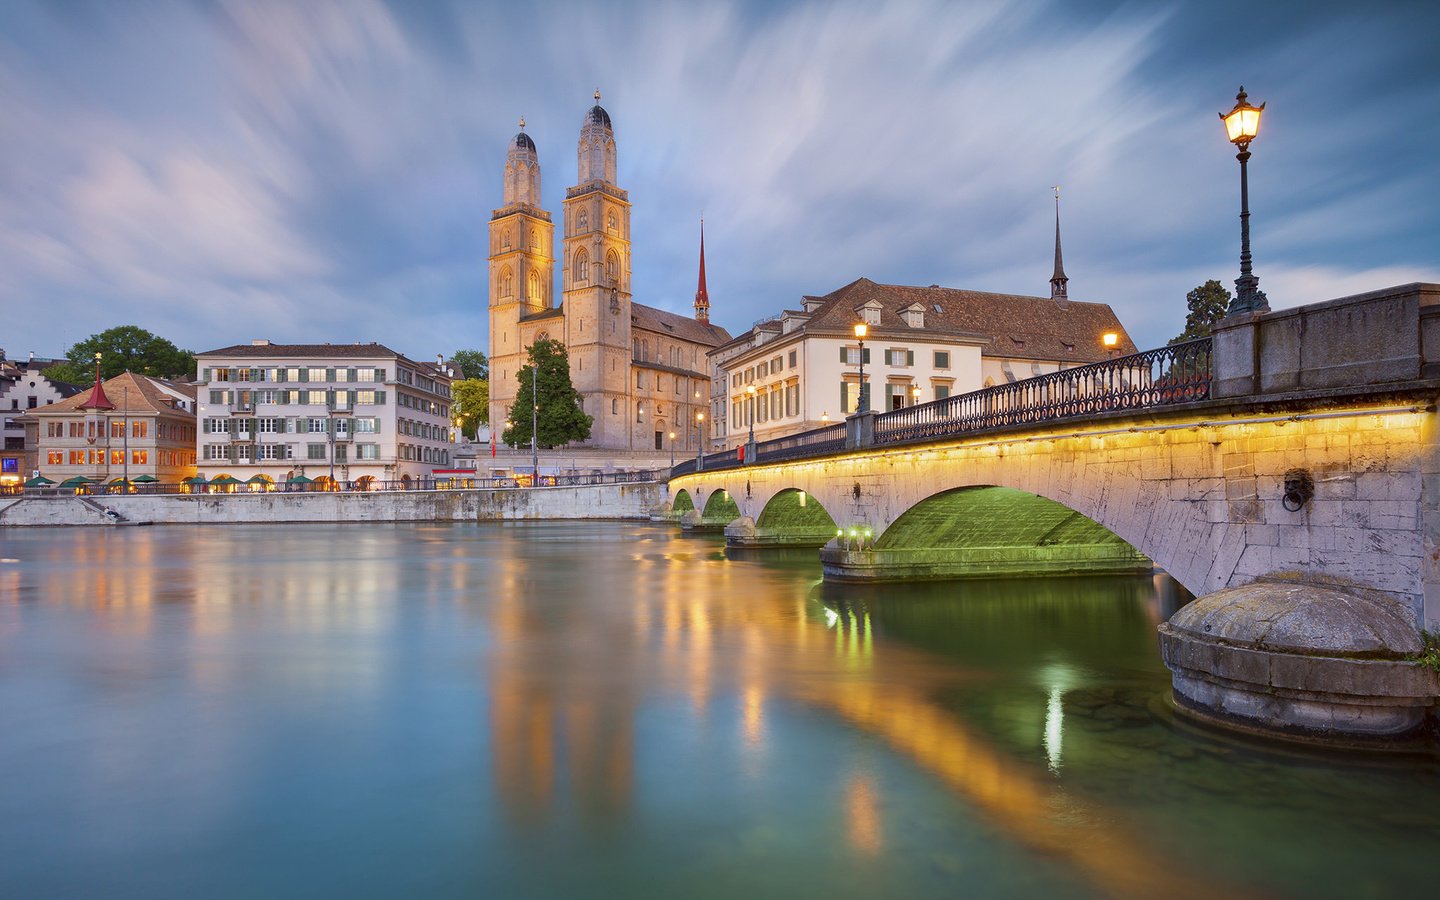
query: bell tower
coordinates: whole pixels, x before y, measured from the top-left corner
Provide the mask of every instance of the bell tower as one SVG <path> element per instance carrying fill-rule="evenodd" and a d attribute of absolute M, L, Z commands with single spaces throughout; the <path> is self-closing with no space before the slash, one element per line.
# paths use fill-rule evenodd
<path fill-rule="evenodd" d="M 631 325 L 630 205 L 627 192 L 616 186 L 616 144 L 610 116 L 599 104 L 600 92 L 596 90 L 594 106 L 584 116 L 578 144 L 578 184 L 567 189 L 564 205 L 564 250 L 562 270 L 562 300 L 572 381 L 584 398 L 585 411 L 593 416 L 591 444 L 616 448 L 629 447 L 628 423 L 634 415 L 630 384 Z"/>
<path fill-rule="evenodd" d="M 525 119 L 519 119 L 520 130 L 509 143 L 504 172 L 503 206 L 493 212 L 490 228 L 489 295 L 490 422 L 497 435 L 518 390 L 516 376 L 525 358 L 519 323 L 523 317 L 553 308 L 554 289 L 553 224 L 550 214 L 540 207 L 541 173 L 536 145 L 525 131 Z"/>

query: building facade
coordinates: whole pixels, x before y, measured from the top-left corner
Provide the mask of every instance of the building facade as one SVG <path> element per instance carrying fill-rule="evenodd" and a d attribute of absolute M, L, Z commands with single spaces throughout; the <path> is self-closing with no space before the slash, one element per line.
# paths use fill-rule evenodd
<path fill-rule="evenodd" d="M 803 297 L 801 310 L 788 310 L 716 349 L 709 355 L 724 385 L 726 414 L 719 431 L 724 447 L 744 443 L 752 427 L 757 441 L 775 438 L 839 421 L 859 408 L 862 359 L 869 410 L 890 410 L 1106 359 L 1109 355 L 1136 352 L 1133 343 L 1108 305 L 944 288 L 885 285 L 862 278 L 827 295 Z M 853 332 L 856 322 L 868 326 L 863 348 Z M 1105 346 L 1104 334 L 1115 334 L 1115 347 Z"/>
<path fill-rule="evenodd" d="M 200 474 L 211 480 L 226 474 L 245 483 L 260 475 L 261 482 L 284 483 L 300 476 L 329 487 L 332 483 L 366 488 L 429 479 L 434 469 L 449 467 L 452 446 L 451 375 L 440 363 L 418 363 L 380 344 L 279 344 L 260 340 L 195 355 L 199 372 L 199 433 L 196 445 Z"/>
<path fill-rule="evenodd" d="M 51 405 L 82 392 L 80 387 L 50 379 L 44 371 L 59 360 L 37 359 L 32 355 L 26 362 L 12 362 L 5 357 L 4 351 L 0 349 L 0 437 L 4 438 L 0 451 L 0 488 L 16 486 L 38 471 L 38 449 L 33 437 L 27 437 L 23 416 L 29 411 Z"/>
<path fill-rule="evenodd" d="M 126 479 L 178 483 L 195 474 L 196 419 L 193 386 L 125 372 L 101 383 L 98 374 L 91 391 L 28 411 L 22 418 L 27 434 L 32 433 L 37 459 L 35 469 L 51 481 L 62 484 L 78 477 L 107 484 Z"/>
<path fill-rule="evenodd" d="M 541 172 L 536 145 L 523 129 L 511 140 L 505 164 L 503 202 L 493 213 L 490 225 L 489 290 L 490 421 L 499 431 L 509 416 L 519 389 L 518 372 L 527 362 L 526 349 L 538 339 L 555 339 L 567 348 L 571 378 L 593 423 L 590 439 L 579 446 L 624 452 L 695 451 L 701 439 L 701 414 L 710 407 L 707 353 L 730 339 L 727 331 L 709 322 L 709 299 L 704 286 L 703 237 L 699 285 L 692 318 L 634 302 L 631 291 L 630 205 L 627 192 L 618 186 L 616 142 L 612 123 L 596 92 L 596 103 L 584 116 L 577 149 L 577 183 L 566 190 L 558 247 L 552 215 L 541 207 Z"/>

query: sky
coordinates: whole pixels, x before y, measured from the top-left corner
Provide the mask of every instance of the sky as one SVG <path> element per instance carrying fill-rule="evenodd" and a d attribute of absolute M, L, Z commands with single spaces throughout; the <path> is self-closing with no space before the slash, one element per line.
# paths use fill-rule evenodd
<path fill-rule="evenodd" d="M 500 201 L 504 154 L 521 115 L 540 152 L 544 206 L 559 218 L 564 190 L 576 180 L 576 138 L 597 86 L 616 129 L 620 183 L 632 200 L 633 289 L 636 301 L 690 315 L 696 285 L 699 221 L 703 213 L 712 319 L 732 332 L 857 279 L 1048 296 L 1053 257 L 1054 192 L 1058 183 L 1070 298 L 1110 303 L 1141 348 L 1160 345 L 1183 329 L 1186 292 L 1212 277 L 1231 287 L 1239 266 L 1239 170 L 1217 113 L 1230 110 L 1239 84 L 1267 106 L 1249 166 L 1255 272 L 1274 309 L 1440 276 L 1440 3 L 1089 2 L 431 2 L 6 2 L 0 5 L 0 345 L 11 358 L 61 356 L 76 341 L 115 325 L 137 324 L 196 352 L 265 337 L 275 342 L 380 341 L 417 359 L 487 345 L 487 222 Z"/>

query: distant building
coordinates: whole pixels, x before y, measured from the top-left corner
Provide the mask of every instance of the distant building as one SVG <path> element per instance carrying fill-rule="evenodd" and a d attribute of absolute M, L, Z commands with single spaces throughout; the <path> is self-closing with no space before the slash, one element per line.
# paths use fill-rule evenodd
<path fill-rule="evenodd" d="M 752 423 L 758 441 L 838 422 L 858 409 L 862 353 L 853 325 L 863 321 L 869 330 L 864 342 L 864 372 L 871 410 L 885 411 L 1102 360 L 1114 353 L 1133 353 L 1136 349 L 1109 305 L 945 288 L 886 285 L 861 278 L 827 295 L 803 297 L 801 310 L 788 310 L 716 349 L 710 356 L 724 380 L 728 410 L 722 433 L 726 447 L 744 443 Z M 1114 350 L 1103 345 L 1106 332 L 1118 336 Z"/>
<path fill-rule="evenodd" d="M 193 388 L 127 371 L 103 382 L 97 378 L 90 391 L 29 411 L 20 417 L 38 457 L 35 467 L 45 477 L 59 484 L 79 476 L 106 484 L 128 477 L 133 484 L 138 478 L 175 484 L 195 474 L 195 424 Z"/>
<path fill-rule="evenodd" d="M 80 387 L 51 379 L 45 373 L 46 368 L 62 361 L 32 357 L 25 361 L 9 361 L 0 350 L 0 435 L 4 435 L 0 450 L 0 487 L 15 485 L 28 478 L 37 468 L 37 449 L 33 441 L 27 440 L 22 415 L 29 410 L 45 407 L 81 392 Z"/>
<path fill-rule="evenodd" d="M 199 377 L 198 469 L 209 481 L 226 474 L 242 482 L 261 476 L 261 482 L 284 483 L 298 475 L 327 485 L 331 479 L 370 488 L 378 482 L 407 482 L 430 478 L 433 469 L 449 467 L 452 447 L 451 376 L 441 363 L 419 363 L 381 344 L 279 344 L 257 341 L 196 354 Z"/>
<path fill-rule="evenodd" d="M 526 363 L 526 348 L 542 337 L 557 340 L 567 348 L 571 379 L 593 421 L 591 439 L 576 446 L 650 455 L 672 449 L 694 452 L 700 439 L 696 414 L 709 410 L 707 353 L 730 339 L 727 331 L 709 322 L 709 298 L 705 288 L 702 235 L 700 277 L 692 318 L 634 302 L 631 293 L 630 205 L 627 192 L 618 187 L 616 143 L 611 119 L 596 93 L 596 104 L 585 115 L 578 140 L 578 182 L 566 191 L 561 245 L 556 247 L 552 214 L 540 207 L 540 168 L 536 144 L 523 129 L 511 140 L 506 159 L 502 205 L 494 211 L 490 225 L 489 292 L 490 422 L 500 432 L 518 395 L 518 372 Z M 555 303 L 557 254 L 559 259 L 559 305 Z"/>

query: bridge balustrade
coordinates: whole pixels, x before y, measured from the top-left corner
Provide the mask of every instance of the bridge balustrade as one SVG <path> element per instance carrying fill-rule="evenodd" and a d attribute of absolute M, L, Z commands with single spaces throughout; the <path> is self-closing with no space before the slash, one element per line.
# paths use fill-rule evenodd
<path fill-rule="evenodd" d="M 846 437 L 846 425 L 842 422 L 824 427 L 761 442 L 756 445 L 756 461 L 775 461 L 838 451 L 845 449 Z"/>

